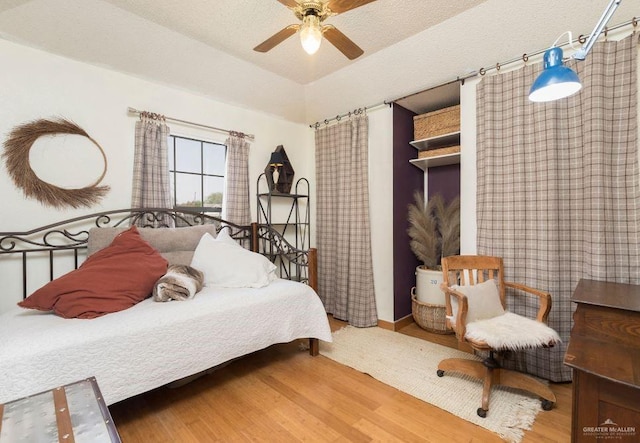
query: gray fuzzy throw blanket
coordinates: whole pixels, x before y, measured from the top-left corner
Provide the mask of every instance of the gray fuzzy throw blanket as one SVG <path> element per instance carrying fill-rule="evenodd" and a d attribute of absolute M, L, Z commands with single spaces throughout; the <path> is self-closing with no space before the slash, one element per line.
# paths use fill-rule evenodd
<path fill-rule="evenodd" d="M 182 265 L 172 265 L 168 267 L 167 273 L 156 282 L 153 289 L 153 300 L 159 302 L 164 302 L 173 300 L 182 301 L 192 298 L 203 288 L 204 276 L 202 272 L 190 266 Z"/>

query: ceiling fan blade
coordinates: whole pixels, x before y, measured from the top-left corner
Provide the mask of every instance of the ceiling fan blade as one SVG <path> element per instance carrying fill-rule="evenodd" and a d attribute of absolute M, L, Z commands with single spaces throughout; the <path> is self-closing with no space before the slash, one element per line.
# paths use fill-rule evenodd
<path fill-rule="evenodd" d="M 348 58 L 352 60 L 362 55 L 364 51 L 339 30 L 332 26 L 327 26 L 323 33 L 324 37 Z"/>
<path fill-rule="evenodd" d="M 298 6 L 298 3 L 294 0 L 276 0 L 278 1 L 284 5 L 290 8 L 294 8 L 294 7 Z"/>
<path fill-rule="evenodd" d="M 254 51 L 261 52 L 266 52 L 270 50 L 297 32 L 300 26 L 301 25 L 290 25 L 275 34 L 254 48 Z"/>
<path fill-rule="evenodd" d="M 356 8 L 375 1 L 376 0 L 329 0 L 328 5 L 332 12 L 339 14 Z"/>

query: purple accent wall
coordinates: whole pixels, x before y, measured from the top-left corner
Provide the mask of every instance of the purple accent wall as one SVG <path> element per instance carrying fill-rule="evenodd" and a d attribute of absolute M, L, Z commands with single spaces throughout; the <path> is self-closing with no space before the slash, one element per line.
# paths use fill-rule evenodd
<path fill-rule="evenodd" d="M 407 207 L 413 200 L 414 190 L 423 190 L 424 180 L 423 171 L 409 163 L 409 160 L 417 157 L 417 150 L 409 144 L 413 137 L 413 119 L 414 113 L 394 103 L 393 110 L 393 238 L 394 267 L 393 271 L 394 279 L 394 321 L 411 314 L 411 301 L 410 292 L 415 283 L 415 268 L 420 264 L 410 248 L 409 243 L 407 215 Z"/>
<path fill-rule="evenodd" d="M 452 165 L 429 168 L 427 176 L 428 196 L 429 198 L 438 193 L 442 195 L 446 202 L 449 202 L 460 195 L 460 164 L 456 164 Z"/>

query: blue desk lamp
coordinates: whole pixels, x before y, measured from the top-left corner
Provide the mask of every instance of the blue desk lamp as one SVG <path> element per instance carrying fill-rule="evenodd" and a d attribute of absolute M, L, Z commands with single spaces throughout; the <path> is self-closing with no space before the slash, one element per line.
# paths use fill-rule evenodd
<path fill-rule="evenodd" d="M 536 102 L 547 102 L 570 96 L 578 92 L 582 86 L 576 73 L 570 68 L 564 65 L 563 60 L 563 50 L 559 47 L 555 46 L 560 38 L 567 33 L 569 34 L 569 43 L 572 40 L 570 32 L 565 32 L 553 43 L 552 47 L 545 51 L 543 58 L 544 70 L 534 82 L 530 89 L 529 100 Z M 620 4 L 622 0 L 611 0 L 611 1 L 590 35 L 584 46 L 577 50 L 572 56 L 575 60 L 584 60 L 614 12 Z"/>

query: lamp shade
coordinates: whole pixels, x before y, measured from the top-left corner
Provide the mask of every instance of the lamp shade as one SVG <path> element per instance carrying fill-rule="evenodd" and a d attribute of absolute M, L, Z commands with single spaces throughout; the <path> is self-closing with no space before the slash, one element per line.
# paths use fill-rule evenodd
<path fill-rule="evenodd" d="M 271 156 L 269 162 L 269 166 L 282 166 L 284 162 L 284 159 L 280 151 L 275 151 L 271 153 Z"/>
<path fill-rule="evenodd" d="M 533 84 L 530 90 L 529 99 L 534 102 L 544 102 L 551 101 L 570 96 L 578 92 L 582 86 L 576 73 L 571 69 L 565 66 L 563 62 L 563 52 L 561 48 L 555 47 L 546 50 L 543 57 L 544 65 L 544 70 L 538 77 Z"/>

